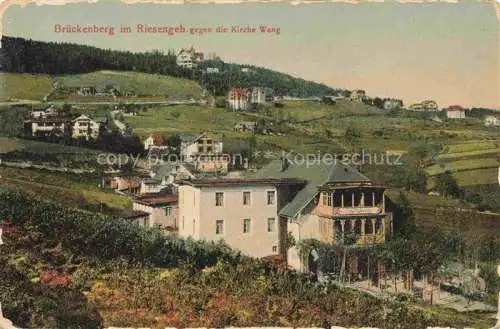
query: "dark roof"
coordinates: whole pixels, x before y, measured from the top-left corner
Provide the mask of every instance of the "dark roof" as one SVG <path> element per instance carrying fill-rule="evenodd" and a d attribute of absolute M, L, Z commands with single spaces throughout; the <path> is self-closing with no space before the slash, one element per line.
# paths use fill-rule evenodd
<path fill-rule="evenodd" d="M 166 205 L 179 202 L 178 201 L 178 197 L 177 195 L 155 194 L 145 194 L 145 195 L 138 197 L 134 200 L 134 202 L 150 206 L 155 206 Z"/>
<path fill-rule="evenodd" d="M 149 214 L 145 212 L 132 210 L 127 209 L 122 212 L 121 217 L 125 219 L 135 219 L 147 216 L 149 216 Z"/>
<path fill-rule="evenodd" d="M 215 178 L 213 179 L 205 178 L 200 179 L 181 181 L 181 184 L 191 185 L 197 187 L 209 187 L 217 185 L 218 186 L 228 186 L 251 185 L 284 185 L 305 184 L 306 182 L 305 180 L 296 178 L 237 178 Z"/>
<path fill-rule="evenodd" d="M 185 134 L 180 134 L 178 135 L 181 141 L 182 142 L 191 143 L 196 141 L 202 134 L 203 133 L 183 133 Z"/>
<path fill-rule="evenodd" d="M 279 215 L 287 217 L 295 217 L 319 192 L 318 187 L 322 186 L 328 183 L 332 184 L 353 183 L 367 183 L 371 180 L 353 168 L 338 162 L 331 164 L 323 164 L 325 163 L 304 165 L 289 163 L 287 170 L 282 170 L 282 160 L 275 160 L 256 172 L 248 174 L 248 177 L 259 178 L 269 177 L 278 178 L 290 178 L 303 179 L 307 180 L 307 185 L 295 195 L 293 199 L 281 209 Z"/>

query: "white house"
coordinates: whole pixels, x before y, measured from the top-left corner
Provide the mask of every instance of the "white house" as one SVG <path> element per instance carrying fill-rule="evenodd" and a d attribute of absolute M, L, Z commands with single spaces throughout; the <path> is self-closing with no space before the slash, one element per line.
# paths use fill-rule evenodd
<path fill-rule="evenodd" d="M 228 104 L 230 109 L 237 110 L 247 110 L 251 95 L 251 90 L 248 88 L 232 88 L 229 93 L 228 98 Z"/>
<path fill-rule="evenodd" d="M 141 183 L 139 194 L 143 194 L 158 193 L 164 189 L 170 187 L 175 192 L 178 186 L 177 182 L 181 180 L 194 179 L 195 175 L 184 165 L 179 163 L 167 163 L 156 168 L 151 174 L 151 178 L 144 179 Z"/>
<path fill-rule="evenodd" d="M 392 99 L 387 99 L 389 100 L 385 100 L 383 106 L 384 110 L 390 111 L 392 110 L 396 110 L 402 108 L 402 103 L 400 100 Z"/>
<path fill-rule="evenodd" d="M 66 127 L 70 124 L 69 120 L 64 118 L 58 117 L 39 117 L 41 118 L 30 120 L 25 120 L 24 123 L 25 134 L 32 136 L 42 136 L 57 135 L 61 136 L 64 134 Z"/>
<path fill-rule="evenodd" d="M 202 133 L 200 134 L 183 134 L 179 135 L 181 141 L 180 150 L 180 154 L 182 161 L 189 162 L 194 162 L 197 156 L 203 154 L 217 154 L 223 152 L 223 142 L 217 141 L 206 133 Z"/>
<path fill-rule="evenodd" d="M 147 150 L 165 150 L 169 148 L 168 145 L 164 145 L 164 141 L 163 137 L 150 135 L 143 141 L 144 149 Z"/>
<path fill-rule="evenodd" d="M 357 89 L 359 90 L 355 90 L 351 91 L 350 99 L 353 101 L 362 102 L 365 98 L 366 100 L 366 92 L 363 90 Z"/>
<path fill-rule="evenodd" d="M 71 121 L 72 125 L 72 138 L 78 138 L 82 137 L 87 138 L 91 138 L 95 139 L 99 136 L 100 124 L 89 117 L 85 115 L 80 115 L 80 116 Z"/>
<path fill-rule="evenodd" d="M 485 117 L 485 121 L 484 125 L 487 126 L 500 126 L 500 115 L 488 115 Z"/>
<path fill-rule="evenodd" d="M 253 257 L 262 257 L 280 254 L 280 236 L 284 231 L 279 222 L 278 213 L 278 187 L 284 184 L 293 183 L 293 181 L 274 179 L 250 179 L 206 179 L 187 181 L 182 183 L 179 188 L 179 236 L 212 241 L 223 240 L 233 248 Z"/>
<path fill-rule="evenodd" d="M 219 73 L 219 68 L 215 67 L 207 67 L 205 70 L 206 73 L 209 74 L 215 74 Z"/>
<path fill-rule="evenodd" d="M 452 106 L 451 106 L 446 109 L 445 108 L 447 118 L 452 119 L 463 119 L 467 116 L 466 115 L 465 109 L 460 106 L 456 105 Z"/>
<path fill-rule="evenodd" d="M 196 67 L 200 64 L 199 63 L 203 61 L 204 57 L 203 53 L 199 52 L 197 52 L 192 46 L 189 48 L 184 48 L 182 49 L 178 52 L 176 61 L 178 66 L 185 68 L 191 69 Z"/>

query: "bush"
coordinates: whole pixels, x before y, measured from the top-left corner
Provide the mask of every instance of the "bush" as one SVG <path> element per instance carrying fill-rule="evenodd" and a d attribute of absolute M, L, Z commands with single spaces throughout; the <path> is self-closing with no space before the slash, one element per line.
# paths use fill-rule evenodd
<path fill-rule="evenodd" d="M 190 263 L 200 268 L 212 265 L 222 259 L 232 263 L 237 263 L 242 257 L 239 253 L 235 252 L 222 242 L 216 243 L 182 239 L 173 237 L 166 237 L 159 228 L 146 228 L 131 224 L 128 220 L 83 212 L 77 209 L 67 209 L 54 204 L 39 202 L 16 193 L 5 192 L 0 194 L 0 218 L 10 218 L 15 225 L 28 225 L 33 227 L 49 240 L 59 241 L 62 246 L 76 255 L 89 257 L 100 260 L 108 260 L 123 259 L 147 265 L 166 267 L 173 267 L 183 263 Z"/>
<path fill-rule="evenodd" d="M 225 97 L 220 96 L 215 99 L 215 107 L 219 108 L 223 108 L 227 107 L 227 98 Z"/>

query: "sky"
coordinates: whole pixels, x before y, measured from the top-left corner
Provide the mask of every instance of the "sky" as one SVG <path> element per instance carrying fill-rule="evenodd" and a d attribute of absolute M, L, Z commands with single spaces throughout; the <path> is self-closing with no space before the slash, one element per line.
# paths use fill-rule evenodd
<path fill-rule="evenodd" d="M 369 96 L 402 98 L 406 104 L 429 99 L 436 100 L 441 107 L 457 104 L 467 106 L 500 108 L 499 65 L 500 61 L 499 26 L 493 3 L 466 0 L 456 3 L 397 3 L 393 2 L 352 4 L 333 2 L 293 6 L 289 3 L 205 4 L 139 4 L 129 5 L 109 0 L 90 4 L 86 3 L 57 6 L 42 5 L 10 6 L 3 15 L 3 35 L 28 38 L 44 41 L 70 42 L 133 52 L 176 49 L 193 46 L 206 54 L 214 52 L 227 62 L 261 66 L 313 81 L 324 83 L 334 88 L 365 89 Z M 281 28 L 279 33 L 209 33 L 202 35 L 179 34 L 171 36 L 167 34 L 142 34 L 135 31 L 136 24 L 215 28 L 220 25 L 258 26 L 264 24 Z M 109 35 L 97 34 L 55 33 L 54 24 L 68 25 L 110 25 L 118 29 L 122 25 L 132 26 L 134 33 Z"/>

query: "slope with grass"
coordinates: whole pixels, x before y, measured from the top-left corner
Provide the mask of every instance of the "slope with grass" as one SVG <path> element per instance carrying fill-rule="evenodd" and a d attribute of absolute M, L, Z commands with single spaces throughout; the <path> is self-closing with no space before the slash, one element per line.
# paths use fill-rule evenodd
<path fill-rule="evenodd" d="M 162 75 L 150 74 L 138 72 L 110 71 L 98 71 L 96 72 L 71 75 L 57 76 L 53 78 L 57 84 L 59 89 L 85 87 L 103 87 L 107 85 L 114 86 L 123 94 L 131 94 L 139 96 L 165 96 L 172 100 L 183 100 L 193 98 L 199 99 L 202 96 L 203 90 L 199 84 L 193 81 L 189 80 Z M 57 99 L 57 93 L 51 97 Z"/>
<path fill-rule="evenodd" d="M 98 187 L 100 180 L 95 176 L 89 174 L 83 175 L 68 174 L 43 170 L 10 168 L 6 167 L 0 167 L 0 188 L 29 195 L 43 201 L 53 202 L 68 207 L 92 210 L 98 211 L 104 209 L 106 213 L 115 214 L 131 207 L 131 199 L 111 192 L 101 191 Z"/>
<path fill-rule="evenodd" d="M 40 101 L 53 90 L 52 78 L 48 75 L 42 74 L 29 74 L 7 73 L 0 72 L 0 101 L 2 102 L 20 100 L 29 100 Z"/>

